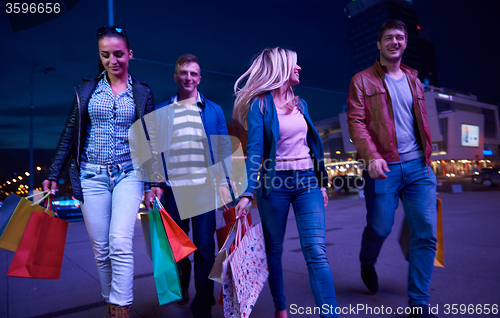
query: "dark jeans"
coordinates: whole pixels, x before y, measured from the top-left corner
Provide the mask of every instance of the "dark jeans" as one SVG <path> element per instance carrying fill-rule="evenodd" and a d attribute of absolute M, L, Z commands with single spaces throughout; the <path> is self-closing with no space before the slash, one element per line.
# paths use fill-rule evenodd
<path fill-rule="evenodd" d="M 388 177 L 384 180 L 371 179 L 366 169 L 363 173 L 366 183 L 364 188 L 367 213 L 366 217 L 367 223 L 363 233 L 360 256 L 361 264 L 365 267 L 373 269 L 383 243 L 391 231 L 394 221 L 395 211 L 401 198 L 410 231 L 410 245 L 408 279 L 408 285 L 409 305 L 414 306 L 427 306 L 427 302 L 430 297 L 428 293 L 434 266 L 434 259 L 436 251 L 436 224 L 437 220 L 436 197 L 436 178 L 432 170 L 427 167 L 423 158 L 397 164 L 389 164 L 390 172 L 386 173 Z"/>
<path fill-rule="evenodd" d="M 263 228 L 269 272 L 268 279 L 276 310 L 286 310 L 286 301 L 284 291 L 282 260 L 283 244 L 289 208 L 292 203 L 296 219 L 302 251 L 308 268 L 310 284 L 317 306 L 328 305 L 328 308 L 333 308 L 333 312 L 321 317 L 339 317 L 333 313 L 337 305 L 333 279 L 326 254 L 325 235 L 325 213 L 323 199 L 316 177 L 315 172 L 311 169 L 306 170 L 286 171 L 276 171 L 276 176 L 273 181 L 273 189 L 268 196 L 262 198 L 262 188 L 258 189 L 258 206 Z"/>
<path fill-rule="evenodd" d="M 190 306 L 195 317 L 211 317 L 211 306 L 215 303 L 215 299 L 213 295 L 214 286 L 214 282 L 208 278 L 215 260 L 215 245 L 214 236 L 216 224 L 215 214 L 214 210 L 196 216 L 189 219 L 181 220 L 179 213 L 171 187 L 166 187 L 163 198 L 164 205 L 165 209 L 187 235 L 189 232 L 189 224 L 191 219 L 192 229 L 192 239 L 197 249 L 194 253 L 194 273 L 196 294 Z M 181 286 L 183 291 L 188 289 L 191 275 L 191 263 L 189 258 L 185 258 L 177 263 L 181 273 L 180 278 Z M 196 200 L 198 196 L 201 197 L 203 191 L 206 191 L 207 185 L 190 187 L 193 191 L 192 200 Z M 199 203 L 206 206 L 206 202 Z"/>

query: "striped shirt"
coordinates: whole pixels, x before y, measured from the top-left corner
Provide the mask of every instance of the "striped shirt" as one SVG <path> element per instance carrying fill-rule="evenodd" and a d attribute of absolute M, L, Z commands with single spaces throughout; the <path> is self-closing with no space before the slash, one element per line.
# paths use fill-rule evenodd
<path fill-rule="evenodd" d="M 105 76 L 100 80 L 89 101 L 88 110 L 90 121 L 86 128 L 86 140 L 82 156 L 82 160 L 90 163 L 102 165 L 118 164 L 132 159 L 131 158 L 128 137 L 128 129 L 133 124 L 136 119 L 135 103 L 133 98 L 132 85 L 132 79 L 129 74 L 128 81 L 126 90 L 114 96 L 110 85 Z"/>
<path fill-rule="evenodd" d="M 171 145 L 167 162 L 167 168 L 168 178 L 167 185 L 174 186 L 191 186 L 204 184 L 207 180 L 208 174 L 206 155 L 206 136 L 201 117 L 201 109 L 197 104 L 202 102 L 199 93 L 195 104 L 191 105 L 189 109 L 183 104 L 178 102 L 176 96 L 171 107 L 174 107 L 175 116 L 173 121 L 173 125 Z"/>

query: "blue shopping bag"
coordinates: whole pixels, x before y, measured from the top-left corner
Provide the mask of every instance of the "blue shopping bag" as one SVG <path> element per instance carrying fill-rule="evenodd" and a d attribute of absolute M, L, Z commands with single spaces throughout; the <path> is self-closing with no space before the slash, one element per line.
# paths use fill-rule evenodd
<path fill-rule="evenodd" d="M 1 236 L 5 229 L 10 218 L 21 200 L 21 197 L 20 197 L 13 193 L 9 193 L 8 195 L 3 202 L 1 207 L 0 208 L 0 236 Z"/>
<path fill-rule="evenodd" d="M 149 210 L 149 216 L 152 258 L 154 278 L 159 302 L 160 305 L 164 305 L 182 298 L 181 290 L 177 266 L 167 236 L 160 214 L 158 206 L 155 204 L 152 210 Z"/>

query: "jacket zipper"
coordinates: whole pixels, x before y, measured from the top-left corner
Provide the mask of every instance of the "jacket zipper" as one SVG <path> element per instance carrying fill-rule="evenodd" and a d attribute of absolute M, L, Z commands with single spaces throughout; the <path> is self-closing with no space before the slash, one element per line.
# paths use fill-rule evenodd
<path fill-rule="evenodd" d="M 75 87 L 75 89 L 77 100 L 78 107 L 79 121 L 78 133 L 77 152 L 77 156 L 76 160 L 78 167 L 80 164 L 80 143 L 81 133 L 82 121 L 81 106 L 80 97 L 78 93 L 77 87 Z"/>

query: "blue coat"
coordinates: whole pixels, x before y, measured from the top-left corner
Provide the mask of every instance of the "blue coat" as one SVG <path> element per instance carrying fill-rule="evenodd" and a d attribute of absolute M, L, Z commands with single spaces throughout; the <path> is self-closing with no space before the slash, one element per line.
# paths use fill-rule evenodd
<path fill-rule="evenodd" d="M 276 166 L 276 155 L 279 136 L 279 122 L 276 108 L 271 94 L 269 92 L 263 95 L 264 99 L 264 107 L 262 113 L 259 108 L 259 97 L 253 99 L 249 111 L 247 118 L 248 133 L 247 148 L 247 157 L 246 166 L 248 178 L 248 187 L 241 196 L 249 196 L 253 197 L 254 190 L 260 187 L 263 191 L 261 195 L 266 196 L 272 191 L 272 181 L 275 176 Z M 326 187 L 328 179 L 324 163 L 324 155 L 323 144 L 320 136 L 313 124 L 309 116 L 308 107 L 305 101 L 300 99 L 301 108 L 308 127 L 307 140 L 313 165 L 320 187 Z M 256 179 L 260 169 L 260 180 Z"/>

